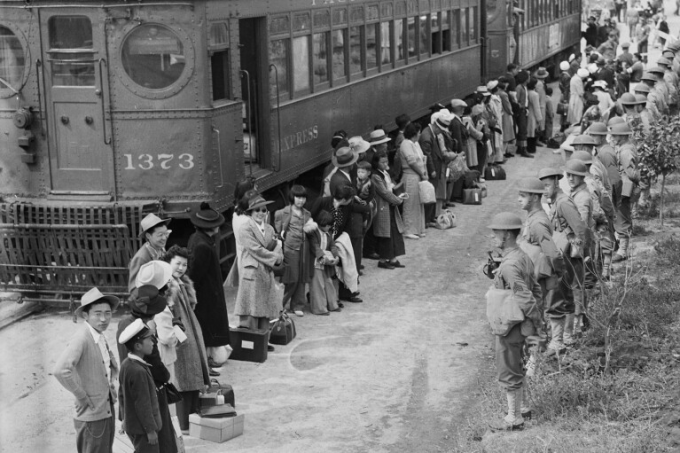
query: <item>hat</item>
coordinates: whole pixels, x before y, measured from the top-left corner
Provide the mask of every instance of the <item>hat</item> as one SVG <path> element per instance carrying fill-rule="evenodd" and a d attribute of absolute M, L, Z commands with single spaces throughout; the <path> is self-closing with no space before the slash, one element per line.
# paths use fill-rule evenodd
<path fill-rule="evenodd" d="M 523 223 L 520 217 L 516 214 L 508 212 L 503 212 L 495 215 L 492 219 L 491 223 L 486 227 L 494 230 L 514 230 L 523 228 Z"/>
<path fill-rule="evenodd" d="M 630 93 L 623 93 L 619 100 L 621 104 L 624 105 L 633 105 L 637 104 L 637 102 L 634 95 Z"/>
<path fill-rule="evenodd" d="M 145 232 L 160 224 L 168 224 L 173 219 L 162 219 L 154 214 L 149 214 L 143 218 L 140 224 L 140 231 L 139 236 L 142 238 Z"/>
<path fill-rule="evenodd" d="M 369 143 L 372 145 L 376 145 L 386 143 L 392 140 L 388 137 L 383 129 L 378 129 L 371 132 L 369 138 Z"/>
<path fill-rule="evenodd" d="M 586 131 L 586 133 L 592 136 L 598 135 L 596 136 L 607 135 L 608 133 L 607 127 L 604 123 L 600 122 L 593 122 L 590 126 Z"/>
<path fill-rule="evenodd" d="M 352 166 L 358 159 L 358 154 L 353 152 L 350 147 L 341 147 L 335 151 L 332 157 L 332 162 L 335 167 L 340 168 L 344 168 Z"/>
<path fill-rule="evenodd" d="M 653 67 L 649 69 L 648 70 L 649 73 L 655 74 L 659 74 L 663 76 L 665 73 L 665 69 L 658 66 L 657 67 Z"/>
<path fill-rule="evenodd" d="M 492 80 L 487 83 L 486 87 L 488 90 L 492 90 L 498 86 L 499 82 L 498 80 Z"/>
<path fill-rule="evenodd" d="M 249 204 L 247 210 L 245 211 L 249 211 L 266 206 L 274 202 L 272 201 L 266 201 L 261 195 L 257 195 L 249 200 Z M 350 148 L 340 148 L 342 149 L 346 149 L 351 151 Z M 356 154 L 352 153 L 355 157 L 359 157 Z M 341 168 L 343 167 L 338 167 Z"/>
<path fill-rule="evenodd" d="M 570 63 L 576 59 L 576 55 L 572 53 L 572 55 L 571 53 L 568 59 L 569 64 Z"/>
<path fill-rule="evenodd" d="M 622 49 L 626 49 L 630 48 L 631 44 L 629 42 L 625 42 L 621 44 L 621 47 Z"/>
<path fill-rule="evenodd" d="M 669 48 L 666 49 L 662 51 L 662 55 L 665 59 L 666 58 L 672 62 L 675 56 L 675 52 Z"/>
<path fill-rule="evenodd" d="M 98 288 L 94 287 L 84 294 L 81 298 L 81 305 L 75 309 L 74 314 L 79 317 L 85 307 L 92 304 L 103 300 L 107 302 L 111 305 L 111 311 L 115 310 L 119 306 L 120 301 L 117 297 L 110 295 L 106 295 L 102 294 Z"/>
<path fill-rule="evenodd" d="M 531 177 L 527 177 L 529 178 L 524 178 L 519 181 L 518 185 L 518 189 L 520 193 L 543 194 L 544 190 L 544 186 L 540 179 Z"/>
<path fill-rule="evenodd" d="M 605 59 L 601 56 L 597 59 L 596 64 L 597 66 L 601 66 L 605 65 Z"/>
<path fill-rule="evenodd" d="M 541 180 L 550 177 L 556 177 L 560 180 L 563 176 L 563 171 L 560 169 L 547 167 L 541 169 L 538 174 L 538 179 Z"/>
<path fill-rule="evenodd" d="M 595 140 L 593 139 L 591 135 L 582 134 L 575 137 L 571 144 L 574 145 L 589 145 L 596 146 L 597 144 Z"/>
<path fill-rule="evenodd" d="M 572 158 L 566 162 L 564 170 L 568 174 L 572 174 L 580 176 L 585 176 L 587 172 L 586 166 L 581 160 L 575 159 L 572 155 Z"/>
<path fill-rule="evenodd" d="M 171 278 L 173 273 L 171 265 L 165 261 L 153 260 L 141 266 L 137 274 L 135 287 L 140 287 L 146 285 L 150 285 L 160 289 L 167 285 Z"/>
<path fill-rule="evenodd" d="M 642 81 L 646 80 L 656 82 L 657 80 L 658 79 L 654 76 L 652 74 L 650 71 L 645 71 L 647 72 L 644 72 L 641 78 Z"/>
<path fill-rule="evenodd" d="M 606 90 L 607 86 L 607 85 L 606 81 L 602 80 L 597 80 L 591 85 L 594 87 L 596 87 Z"/>
<path fill-rule="evenodd" d="M 638 92 L 643 93 L 641 92 L 648 93 L 650 92 L 650 87 L 645 84 L 639 83 L 635 86 L 634 92 L 635 90 L 636 94 Z"/>
<path fill-rule="evenodd" d="M 625 123 L 625 121 L 622 117 L 616 116 L 613 117 L 608 120 L 607 125 L 610 128 L 615 125 L 618 124 Z"/>
<path fill-rule="evenodd" d="M 225 222 L 225 218 L 218 212 L 210 207 L 210 205 L 206 202 L 202 202 L 198 211 L 192 212 L 190 219 L 193 225 L 200 228 L 213 228 L 221 226 Z"/>
<path fill-rule="evenodd" d="M 122 331 L 117 341 L 121 344 L 125 344 L 129 342 L 135 342 L 144 338 L 149 337 L 153 335 L 151 331 L 145 323 L 141 319 L 137 318 Z"/>
<path fill-rule="evenodd" d="M 568 71 L 570 67 L 569 62 L 565 61 L 562 61 L 559 66 L 561 71 Z"/>
<path fill-rule="evenodd" d="M 354 153 L 361 154 L 366 152 L 371 146 L 371 144 L 365 140 L 360 136 L 355 136 L 350 138 L 349 138 L 348 142 L 351 149 Z"/>
<path fill-rule="evenodd" d="M 450 123 L 454 116 L 448 109 L 443 109 L 438 112 L 438 115 L 435 121 L 439 122 L 442 126 L 448 127 Z"/>
<path fill-rule="evenodd" d="M 640 94 L 635 94 L 636 104 L 640 105 L 645 104 L 647 103 L 647 99 L 644 95 Z"/>
<path fill-rule="evenodd" d="M 465 108 L 467 107 L 467 103 L 464 101 L 460 99 L 452 99 L 451 104 L 451 108 L 454 109 L 460 107 Z"/>
<path fill-rule="evenodd" d="M 490 94 L 486 86 L 478 86 L 476 90 L 476 93 L 481 94 L 484 96 L 490 96 Z"/>
<path fill-rule="evenodd" d="M 672 61 L 670 59 L 663 57 L 661 57 L 657 62 L 657 64 L 662 65 L 662 64 L 665 65 L 670 66 L 672 65 Z"/>
<path fill-rule="evenodd" d="M 592 164 L 593 160 L 593 158 L 591 154 L 587 151 L 575 151 L 571 157 L 571 159 L 575 159 L 582 162 L 587 165 L 588 165 Z"/>
<path fill-rule="evenodd" d="M 133 294 L 128 300 L 128 304 L 133 314 L 142 317 L 151 317 L 164 311 L 167 306 L 167 302 L 166 298 L 160 295 L 158 290 L 155 286 L 149 285 L 144 285 L 133 290 Z"/>
<path fill-rule="evenodd" d="M 582 78 L 586 78 L 589 77 L 590 73 L 589 70 L 588 70 L 584 68 L 579 68 L 577 72 L 578 77 Z"/>
<path fill-rule="evenodd" d="M 677 52 L 679 49 L 680 51 L 680 41 L 674 41 L 666 44 L 666 50 L 671 50 L 669 51 Z"/>
<path fill-rule="evenodd" d="M 536 78 L 541 79 L 547 78 L 549 75 L 549 74 L 545 67 L 539 67 L 539 68 L 535 75 Z"/>
<path fill-rule="evenodd" d="M 609 133 L 612 135 L 632 135 L 632 131 L 629 126 L 626 122 L 616 124 L 610 127 Z"/>
<path fill-rule="evenodd" d="M 595 63 L 591 63 L 587 65 L 587 67 L 588 75 L 593 74 L 598 70 L 597 66 Z"/>

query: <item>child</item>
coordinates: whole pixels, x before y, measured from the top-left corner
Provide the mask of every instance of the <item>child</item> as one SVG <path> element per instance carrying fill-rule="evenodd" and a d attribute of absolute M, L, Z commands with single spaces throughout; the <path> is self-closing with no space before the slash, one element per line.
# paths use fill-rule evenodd
<path fill-rule="evenodd" d="M 119 397 L 120 412 L 123 420 L 122 428 L 131 440 L 136 453 L 160 453 L 158 441 L 158 432 L 161 428 L 161 418 L 155 385 L 151 373 L 149 364 L 142 359 L 146 356 L 152 354 L 154 345 L 151 331 L 142 320 L 138 318 L 126 327 L 121 333 L 118 341 L 126 347 L 129 353 L 127 358 L 122 363 L 119 376 L 120 380 Z"/>
<path fill-rule="evenodd" d="M 317 221 L 318 228 L 310 238 L 312 252 L 315 256 L 314 271 L 314 275 L 310 287 L 310 298 L 311 312 L 314 314 L 328 316 L 330 311 L 342 311 L 337 302 L 337 290 L 333 283 L 332 279 L 335 274 L 335 266 L 338 262 L 332 237 L 329 232 L 330 227 L 333 222 L 333 217 L 329 212 L 324 210 L 319 213 Z"/>
<path fill-rule="evenodd" d="M 553 135 L 553 124 L 555 112 L 552 99 L 553 91 L 551 87 L 547 86 L 545 87 L 546 97 L 546 107 L 545 130 L 545 137 L 546 141 L 551 139 Z"/>
<path fill-rule="evenodd" d="M 356 192 L 355 201 L 364 206 L 370 206 L 370 211 L 363 214 L 363 232 L 364 236 L 361 247 L 363 256 L 371 256 L 375 254 L 375 239 L 372 233 L 371 226 L 374 218 L 377 213 L 377 208 L 375 198 L 375 190 L 371 181 L 372 167 L 370 161 L 361 161 L 357 163 L 357 169 Z M 359 270 L 359 275 L 363 275 L 361 264 Z"/>

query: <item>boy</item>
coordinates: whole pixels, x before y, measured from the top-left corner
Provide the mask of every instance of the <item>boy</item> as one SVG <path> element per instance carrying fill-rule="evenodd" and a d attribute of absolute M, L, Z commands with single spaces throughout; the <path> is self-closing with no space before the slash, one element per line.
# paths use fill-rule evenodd
<path fill-rule="evenodd" d="M 122 429 L 127 433 L 133 444 L 136 453 L 160 453 L 158 442 L 158 432 L 162 428 L 162 423 L 155 386 L 150 369 L 150 365 L 142 359 L 153 352 L 154 344 L 151 331 L 139 317 L 124 329 L 118 340 L 120 344 L 124 344 L 128 351 L 128 356 L 121 364 L 119 398 L 120 410 L 123 417 Z"/>
<path fill-rule="evenodd" d="M 366 161 L 361 161 L 357 163 L 356 193 L 355 201 L 361 205 L 370 207 L 370 211 L 363 214 L 363 238 L 361 247 L 363 256 L 372 256 L 375 252 L 375 241 L 371 227 L 373 219 L 377 212 L 375 200 L 375 190 L 371 181 L 372 167 L 371 163 Z M 360 265 L 359 274 L 363 276 L 363 266 Z"/>
<path fill-rule="evenodd" d="M 339 260 L 336 255 L 337 251 L 331 235 L 329 231 L 333 221 L 332 215 L 328 211 L 322 210 L 317 217 L 318 228 L 311 237 L 310 240 L 312 251 L 315 257 L 314 268 L 314 275 L 310 287 L 310 291 L 311 313 L 318 315 L 323 315 L 327 316 L 332 311 L 342 311 L 337 302 L 337 290 L 333 282 L 333 277 L 335 277 L 335 265 L 337 265 Z"/>

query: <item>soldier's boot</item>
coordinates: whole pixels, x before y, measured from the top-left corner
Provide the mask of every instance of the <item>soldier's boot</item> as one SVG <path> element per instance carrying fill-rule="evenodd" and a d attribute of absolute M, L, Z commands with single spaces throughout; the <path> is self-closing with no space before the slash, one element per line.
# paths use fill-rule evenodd
<path fill-rule="evenodd" d="M 602 257 L 602 270 L 601 277 L 605 282 L 609 282 L 611 279 L 611 273 L 612 255 L 611 250 L 607 252 L 603 252 Z"/>
<path fill-rule="evenodd" d="M 532 411 L 529 405 L 528 397 L 528 393 L 527 382 L 525 381 L 522 386 L 520 390 L 521 395 L 520 404 L 520 412 L 521 416 L 524 421 L 531 420 L 532 416 Z"/>
<path fill-rule="evenodd" d="M 566 315 L 564 319 L 565 320 L 563 338 L 563 342 L 566 347 L 574 346 L 575 342 L 574 335 L 573 336 L 574 328 L 574 323 L 575 315 L 572 313 Z"/>
<path fill-rule="evenodd" d="M 628 250 L 630 238 L 622 235 L 619 239 L 619 248 L 612 258 L 612 262 L 615 263 L 626 260 L 628 257 Z"/>
<path fill-rule="evenodd" d="M 490 429 L 494 431 L 509 431 L 522 430 L 524 427 L 524 421 L 521 414 L 521 388 L 516 390 L 506 390 L 506 394 L 508 409 L 507 415 L 503 419 L 491 421 L 489 424 Z"/>
<path fill-rule="evenodd" d="M 565 318 L 560 318 L 556 319 L 550 318 L 551 335 L 552 334 L 551 340 L 547 347 L 546 356 L 551 357 L 565 352 L 566 349 L 563 340 L 565 328 Z"/>

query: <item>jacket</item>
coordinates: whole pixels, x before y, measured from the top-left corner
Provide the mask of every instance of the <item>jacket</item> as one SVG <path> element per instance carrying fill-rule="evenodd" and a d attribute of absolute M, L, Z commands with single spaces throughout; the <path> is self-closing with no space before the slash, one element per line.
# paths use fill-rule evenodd
<path fill-rule="evenodd" d="M 342 220 L 341 224 L 335 225 L 335 229 L 334 240 L 343 232 L 347 232 L 350 237 L 363 237 L 363 213 L 370 213 L 371 209 L 370 205 L 361 205 L 353 200 L 347 205 L 345 205 L 340 208 L 342 215 Z M 316 220 L 319 213 L 324 210 L 332 214 L 333 210 L 333 196 L 317 198 L 310 209 L 312 217 Z"/>
<path fill-rule="evenodd" d="M 350 173 L 349 168 L 345 168 L 334 172 L 330 179 L 330 196 L 333 196 L 337 187 L 348 186 L 354 187 L 355 176 Z M 343 171 L 343 170 L 350 174 L 349 180 Z"/>
<path fill-rule="evenodd" d="M 532 90 L 528 90 L 528 112 L 527 133 L 527 137 L 536 137 L 536 131 L 540 128 L 540 124 L 543 120 L 542 113 L 540 107 L 539 99 L 539 95 L 536 91 Z"/>
<path fill-rule="evenodd" d="M 162 424 L 156 390 L 148 365 L 129 357 L 122 362 L 120 373 L 119 403 L 124 425 L 124 429 L 126 433 L 141 435 L 152 432 L 157 432 L 161 430 Z"/>
<path fill-rule="evenodd" d="M 579 212 L 581 218 L 588 228 L 594 230 L 595 225 L 593 219 L 593 202 L 586 183 L 584 181 L 582 184 L 572 190 L 570 197 L 574 202 Z"/>
<path fill-rule="evenodd" d="M 376 193 L 377 213 L 373 223 L 373 232 L 376 237 L 389 238 L 391 231 L 390 207 L 402 204 L 402 200 L 391 192 L 387 187 L 384 177 L 380 171 L 375 171 L 371 177 Z M 404 229 L 401 217 L 399 213 L 398 209 L 394 209 L 395 219 L 399 232 L 402 233 Z"/>
<path fill-rule="evenodd" d="M 157 251 L 147 243 L 144 243 L 140 249 L 136 253 L 131 260 L 129 266 L 129 278 L 128 291 L 131 292 L 136 286 L 136 278 L 140 268 L 145 264 L 153 260 L 161 259 L 163 253 Z"/>
<path fill-rule="evenodd" d="M 442 172 L 446 163 L 453 159 L 454 155 L 450 151 L 453 147 L 451 138 L 448 133 L 441 130 L 439 126 L 435 123 L 430 125 L 423 130 L 419 139 L 419 143 L 424 155 L 427 157 L 426 163 L 428 175 L 431 182 L 437 191 L 437 198 L 445 198 L 446 187 L 444 185 L 443 196 L 440 197 L 440 180 L 443 176 Z M 440 146 L 439 136 L 441 136 L 444 146 Z"/>
<path fill-rule="evenodd" d="M 57 361 L 54 372 L 55 377 L 61 385 L 74 395 L 76 399 L 76 413 L 75 420 L 87 422 L 105 419 L 114 415 L 111 411 L 111 403 L 115 403 L 116 394 L 115 387 L 112 382 L 117 378 L 119 369 L 114 354 L 109 350 L 111 365 L 110 370 L 111 382 L 107 379 L 102 357 L 99 347 L 94 341 L 88 325 L 84 325 L 75 334 Z M 81 407 L 79 401 L 82 401 L 85 397 L 89 397 L 94 406 L 93 410 L 87 405 Z"/>

